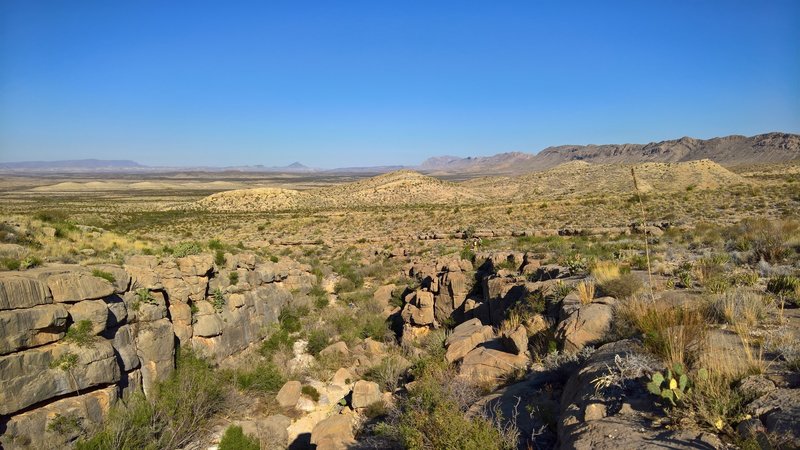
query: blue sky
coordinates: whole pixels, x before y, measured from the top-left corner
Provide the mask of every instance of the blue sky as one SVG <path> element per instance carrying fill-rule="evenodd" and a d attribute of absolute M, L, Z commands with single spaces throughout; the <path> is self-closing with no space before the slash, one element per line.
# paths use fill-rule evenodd
<path fill-rule="evenodd" d="M 800 132 L 800 1 L 452 1 L 287 1 L 273 2 L 137 1 L 133 2 L 4 0 L 0 4 L 0 161 L 95 158 L 130 159 L 150 165 L 282 165 L 297 161 L 316 167 L 417 163 L 434 155 L 487 155 L 508 151 L 536 152 L 550 145 L 635 142 L 640 143 L 689 136 L 704 138 L 730 134 L 750 135 L 771 131 Z"/>

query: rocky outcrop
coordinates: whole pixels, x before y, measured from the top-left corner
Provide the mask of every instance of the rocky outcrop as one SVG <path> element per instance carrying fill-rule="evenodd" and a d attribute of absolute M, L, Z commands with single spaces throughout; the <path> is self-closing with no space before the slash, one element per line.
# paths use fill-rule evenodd
<path fill-rule="evenodd" d="M 492 338 L 494 334 L 492 327 L 483 325 L 478 318 L 474 318 L 463 323 L 454 328 L 452 332 L 447 338 L 445 344 L 447 349 L 445 358 L 449 364 L 462 358 L 480 344 Z"/>
<path fill-rule="evenodd" d="M 563 319 L 558 326 L 556 335 L 564 350 L 570 352 L 577 352 L 586 346 L 601 343 L 611 327 L 614 312 L 613 310 L 616 300 L 610 296 L 593 300 L 590 304 L 582 305 L 576 293 L 571 293 L 563 300 L 561 313 Z"/>
<path fill-rule="evenodd" d="M 475 380 L 496 380 L 503 376 L 525 368 L 529 361 L 526 356 L 508 353 L 494 349 L 482 347 L 478 347 L 467 354 L 463 359 L 460 370 L 461 375 L 468 377 Z"/>
<path fill-rule="evenodd" d="M 599 389 L 591 382 L 608 373 L 614 362 L 615 356 L 642 353 L 642 349 L 632 341 L 625 340 L 604 345 L 597 350 L 591 356 L 567 382 L 562 393 L 558 426 L 558 437 L 561 449 L 602 449 L 615 450 L 625 448 L 663 448 L 666 441 L 672 449 L 722 448 L 722 444 L 716 436 L 706 432 L 690 430 L 667 430 L 652 427 L 648 418 L 661 413 L 642 382 L 631 383 L 624 389 L 617 387 Z"/>
<path fill-rule="evenodd" d="M 87 426 L 99 421 L 121 392 L 142 391 L 149 396 L 156 382 L 169 375 L 174 368 L 177 345 L 189 346 L 212 360 L 219 361 L 242 350 L 263 336 L 263 329 L 276 322 L 282 308 L 292 301 L 292 290 L 308 290 L 315 280 L 308 267 L 286 260 L 279 263 L 259 262 L 254 254 L 231 255 L 225 269 L 216 267 L 212 255 L 194 255 L 181 258 L 132 256 L 121 266 L 105 264 L 96 266 L 60 265 L 13 273 L 0 273 L 0 415 L 4 416 L 5 431 L 0 438 L 0 447 L 15 448 L 22 443 L 35 447 L 44 442 L 56 442 L 46 428 L 57 414 L 74 414 L 77 421 Z M 231 269 L 240 272 L 239 283 L 232 286 L 227 275 Z M 92 275 L 93 270 L 104 272 L 103 277 Z M 66 332 L 76 326 L 76 333 Z"/>

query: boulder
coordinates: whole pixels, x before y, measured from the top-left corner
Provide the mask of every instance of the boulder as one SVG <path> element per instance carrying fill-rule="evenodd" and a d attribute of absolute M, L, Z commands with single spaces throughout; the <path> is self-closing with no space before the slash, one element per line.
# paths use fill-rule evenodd
<path fill-rule="evenodd" d="M 500 351 L 494 349 L 479 347 L 469 352 L 463 359 L 460 370 L 460 374 L 475 380 L 491 380 L 496 379 L 520 369 L 524 369 L 527 366 L 528 360 L 524 355 L 517 355 Z"/>
<path fill-rule="evenodd" d="M 302 384 L 298 381 L 289 381 L 285 383 L 276 396 L 276 400 L 281 407 L 290 408 L 295 406 L 300 398 L 301 394 Z"/>
<path fill-rule="evenodd" d="M 352 393 L 352 404 L 353 408 L 364 408 L 382 399 L 380 388 L 377 383 L 363 380 L 360 380 L 355 382 Z"/>
<path fill-rule="evenodd" d="M 0 355 L 6 354 L 26 348 L 35 347 L 59 340 L 65 333 L 68 314 L 63 305 L 47 304 L 24 309 L 0 311 Z"/>
<path fill-rule="evenodd" d="M 91 322 L 93 326 L 93 333 L 98 334 L 106 329 L 109 319 L 109 310 L 106 304 L 103 300 L 86 300 L 74 304 L 70 306 L 68 311 L 74 324 L 87 320 Z"/>
<path fill-rule="evenodd" d="M 479 319 L 475 318 L 467 321 L 455 327 L 445 341 L 446 350 L 445 358 L 449 364 L 460 359 L 480 344 L 492 338 L 494 334 L 491 326 L 483 326 Z"/>
<path fill-rule="evenodd" d="M 405 306 L 401 314 L 404 320 L 409 323 L 420 326 L 431 325 L 434 321 L 434 297 L 433 293 L 421 290 L 417 290 L 414 294 L 410 294 L 410 300 Z"/>
<path fill-rule="evenodd" d="M 0 273 L 0 311 L 14 309 L 30 308 L 37 305 L 49 304 L 53 302 L 49 290 L 45 284 L 38 280 L 9 273 Z"/>
<path fill-rule="evenodd" d="M 84 390 L 94 386 L 112 384 L 119 380 L 120 373 L 111 344 L 104 340 L 99 340 L 88 347 L 80 347 L 72 344 L 58 343 L 14 353 L 0 357 L 0 415 L 7 415 L 52 398 Z"/>
<path fill-rule="evenodd" d="M 388 307 L 393 297 L 394 292 L 398 289 L 395 284 L 390 284 L 379 287 L 374 293 L 373 296 L 374 301 L 379 305 L 383 307 Z"/>
<path fill-rule="evenodd" d="M 184 275 L 202 277 L 204 277 L 212 271 L 214 262 L 212 254 L 198 254 L 175 259 L 180 271 Z"/>
<path fill-rule="evenodd" d="M 344 387 L 348 387 L 356 381 L 356 377 L 347 368 L 341 368 L 336 371 L 330 383 L 333 385 L 336 385 Z"/>
<path fill-rule="evenodd" d="M 70 272 L 50 275 L 47 279 L 47 285 L 50 290 L 53 297 L 53 301 L 57 303 L 99 299 L 109 296 L 115 293 L 115 288 L 111 283 L 104 279 L 84 272 Z"/>
<path fill-rule="evenodd" d="M 258 424 L 259 432 L 259 436 L 266 450 L 281 449 L 285 449 L 288 444 L 288 429 L 292 422 L 288 417 L 280 414 L 268 416 Z"/>
<path fill-rule="evenodd" d="M 328 346 L 320 351 L 320 355 L 324 357 L 338 356 L 345 357 L 345 358 L 350 356 L 350 352 L 345 342 L 340 341 L 335 343 Z"/>
<path fill-rule="evenodd" d="M 459 309 L 466 299 L 467 289 L 466 277 L 461 271 L 456 272 L 445 272 L 440 277 L 440 284 L 439 295 L 435 302 L 435 318 L 438 322 L 442 323 L 452 316 L 454 312 Z"/>
<path fill-rule="evenodd" d="M 311 444 L 316 445 L 316 450 L 347 450 L 355 441 L 353 430 L 353 417 L 347 414 L 338 414 L 327 418 L 316 424 L 312 430 L 311 435 Z"/>
<path fill-rule="evenodd" d="M 602 342 L 602 341 L 610 329 L 613 317 L 613 306 L 601 303 L 591 303 L 581 307 L 560 323 L 559 323 L 556 334 L 558 339 L 561 343 L 564 351 L 573 352 L 579 351 L 586 346 Z"/>
<path fill-rule="evenodd" d="M 503 331 L 502 336 L 502 341 L 506 349 L 510 352 L 516 354 L 522 354 L 526 352 L 528 347 L 528 332 L 525 326 L 520 325 L 512 330 Z"/>
<path fill-rule="evenodd" d="M 800 448 L 800 389 L 793 389 L 781 388 L 772 391 L 755 400 L 746 407 L 747 412 L 760 419 L 768 434 L 781 437 L 786 448 Z"/>

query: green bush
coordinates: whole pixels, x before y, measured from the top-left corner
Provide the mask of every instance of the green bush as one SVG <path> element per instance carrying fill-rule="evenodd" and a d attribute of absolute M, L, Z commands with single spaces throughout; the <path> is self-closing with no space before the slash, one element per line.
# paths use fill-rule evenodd
<path fill-rule="evenodd" d="M 267 339 L 263 341 L 259 349 L 259 353 L 267 358 L 271 358 L 277 351 L 285 349 L 291 349 L 296 339 L 296 338 L 290 336 L 288 332 L 284 329 L 279 328 L 279 329 L 272 333 Z"/>
<path fill-rule="evenodd" d="M 196 242 L 183 242 L 174 247 L 171 252 L 174 257 L 178 258 L 201 253 L 203 250 L 202 246 Z"/>
<path fill-rule="evenodd" d="M 115 283 L 116 279 L 114 275 L 112 273 L 98 269 L 93 269 L 92 271 L 92 275 L 106 280 L 110 282 L 111 283 Z"/>
<path fill-rule="evenodd" d="M 237 372 L 232 375 L 236 385 L 239 389 L 263 393 L 274 393 L 280 390 L 280 389 L 286 381 L 279 369 L 272 362 L 266 362 L 258 365 L 250 371 Z"/>
<path fill-rule="evenodd" d="M 4 257 L 0 259 L 0 266 L 3 266 L 7 270 L 19 270 L 21 265 L 21 261 L 19 259 L 13 258 Z"/>
<path fill-rule="evenodd" d="M 227 428 L 219 444 L 219 450 L 260 450 L 260 444 L 258 439 L 244 434 L 244 433 L 241 427 L 232 425 Z"/>
<path fill-rule="evenodd" d="M 516 449 L 518 433 L 502 433 L 493 421 L 481 414 L 473 415 L 467 414 L 468 404 L 474 401 L 474 396 L 469 395 L 470 388 L 465 386 L 461 388 L 456 387 L 456 383 L 465 383 L 452 375 L 452 371 L 434 361 L 417 367 L 418 377 L 407 398 L 401 401 L 395 417 L 391 417 L 379 430 L 384 434 L 399 441 L 404 448 L 413 449 L 470 449 L 507 450 Z"/>
<path fill-rule="evenodd" d="M 211 239 L 208 243 L 208 248 L 211 250 L 224 250 L 225 247 L 223 243 L 218 239 Z"/>
<path fill-rule="evenodd" d="M 303 385 L 301 389 L 302 394 L 305 395 L 311 399 L 316 402 L 318 402 L 320 398 L 320 394 L 317 389 L 312 386 L 308 385 Z"/>
<path fill-rule="evenodd" d="M 235 285 L 238 284 L 239 278 L 239 273 L 234 271 L 229 273 L 229 282 L 231 285 Z"/>
<path fill-rule="evenodd" d="M 214 261 L 217 267 L 221 267 L 225 265 L 226 261 L 226 259 L 223 250 L 216 250 L 215 254 Z"/>
<path fill-rule="evenodd" d="M 94 436 L 87 440 L 78 441 L 75 448 L 79 450 L 99 450 L 114 449 L 129 450 L 142 449 L 153 450 L 166 448 L 171 449 L 182 447 L 200 436 L 209 420 L 226 406 L 226 392 L 219 376 L 206 361 L 198 357 L 189 348 L 181 348 L 178 353 L 176 368 L 167 379 L 155 385 L 152 399 L 145 398 L 143 394 L 137 393 L 124 398 L 112 407 L 102 426 Z"/>
<path fill-rule="evenodd" d="M 800 304 L 800 278 L 789 275 L 779 275 L 769 278 L 767 285 L 767 291 L 778 296 L 782 299 L 796 305 Z"/>
<path fill-rule="evenodd" d="M 94 324 L 89 320 L 85 319 L 72 324 L 68 329 L 64 339 L 65 341 L 74 343 L 81 347 L 89 347 L 94 344 L 96 337 L 94 334 Z"/>
<path fill-rule="evenodd" d="M 628 298 L 632 296 L 642 289 L 643 283 L 639 277 L 631 273 L 621 275 L 619 278 L 606 281 L 598 286 L 601 293 L 605 295 L 620 299 Z"/>
<path fill-rule="evenodd" d="M 42 259 L 38 257 L 33 255 L 29 255 L 21 261 L 20 269 L 28 269 L 37 267 L 42 265 L 43 263 Z"/>
<path fill-rule="evenodd" d="M 328 334 L 325 330 L 320 329 L 316 329 L 308 333 L 307 339 L 308 341 L 307 350 L 311 355 L 315 356 L 319 355 L 320 351 L 328 346 L 329 339 Z"/>

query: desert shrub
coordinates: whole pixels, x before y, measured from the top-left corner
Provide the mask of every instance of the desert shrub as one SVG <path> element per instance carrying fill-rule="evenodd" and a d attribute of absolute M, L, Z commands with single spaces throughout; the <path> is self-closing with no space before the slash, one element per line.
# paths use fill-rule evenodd
<path fill-rule="evenodd" d="M 426 364 L 424 369 L 419 370 L 415 385 L 410 390 L 408 397 L 399 402 L 397 410 L 391 412 L 390 416 L 379 431 L 384 434 L 399 441 L 404 448 L 413 449 L 441 448 L 452 449 L 516 449 L 518 434 L 501 433 L 500 417 L 494 416 L 495 421 L 486 414 L 467 415 L 466 411 L 477 396 L 477 390 L 444 366 L 437 364 Z"/>
<path fill-rule="evenodd" d="M 336 285 L 336 292 L 350 292 L 363 286 L 364 280 L 363 276 L 359 271 L 357 266 L 349 260 L 343 259 L 337 259 L 331 262 L 331 266 L 334 272 L 340 275 L 341 279 Z"/>
<path fill-rule="evenodd" d="M 47 431 L 63 436 L 74 436 L 80 434 L 83 430 L 82 418 L 73 414 L 61 414 L 57 413 L 53 418 L 49 420 L 47 427 Z"/>
<path fill-rule="evenodd" d="M 327 330 L 321 329 L 315 329 L 308 333 L 307 339 L 308 341 L 307 350 L 311 355 L 315 356 L 319 355 L 320 351 L 327 347 L 329 342 L 329 335 Z"/>
<path fill-rule="evenodd" d="M 198 357 L 189 348 L 181 348 L 178 353 L 176 368 L 167 379 L 155 385 L 152 399 L 145 398 L 143 394 L 137 393 L 126 397 L 112 407 L 106 419 L 95 435 L 88 439 L 77 442 L 76 450 L 135 449 L 145 449 L 180 448 L 200 436 L 210 418 L 225 407 L 226 392 L 217 373 L 213 371 L 209 363 Z"/>
<path fill-rule="evenodd" d="M 751 327 L 756 325 L 766 318 L 770 309 L 769 303 L 760 295 L 754 292 L 743 289 L 736 289 L 712 296 L 708 303 L 707 311 L 712 319 L 719 322 L 735 325 L 742 324 Z"/>
<path fill-rule="evenodd" d="M 219 249 L 215 251 L 214 262 L 217 267 L 221 267 L 225 265 L 226 261 L 225 255 L 223 250 Z"/>
<path fill-rule="evenodd" d="M 474 252 L 471 247 L 472 246 L 466 245 L 468 246 L 464 246 L 459 255 L 460 259 L 465 260 L 471 261 L 472 262 L 474 261 L 476 256 Z"/>
<path fill-rule="evenodd" d="M 7 270 L 19 270 L 21 266 L 21 262 L 19 259 L 7 257 L 2 257 L 0 260 L 0 265 Z"/>
<path fill-rule="evenodd" d="M 705 292 L 712 294 L 721 294 L 725 292 L 730 289 L 731 285 L 731 281 L 727 278 L 723 276 L 717 276 L 712 278 L 704 280 L 702 284 Z"/>
<path fill-rule="evenodd" d="M 315 283 L 310 290 L 308 294 L 310 296 L 314 299 L 314 306 L 318 309 L 322 309 L 326 307 L 329 303 L 328 294 L 322 287 L 319 283 Z"/>
<path fill-rule="evenodd" d="M 284 308 L 281 312 L 279 316 L 279 322 L 282 329 L 290 333 L 300 332 L 301 328 L 301 323 L 300 318 L 306 313 L 300 314 L 303 312 L 297 308 Z"/>
<path fill-rule="evenodd" d="M 216 288 L 213 292 L 211 298 L 210 296 L 209 301 L 212 305 L 216 313 L 221 313 L 225 304 L 226 304 L 226 300 L 223 293 L 220 288 Z"/>
<path fill-rule="evenodd" d="M 741 287 L 749 287 L 753 286 L 757 284 L 759 280 L 759 276 L 758 272 L 750 270 L 750 271 L 739 272 L 734 274 L 730 278 L 731 283 L 736 286 Z"/>
<path fill-rule="evenodd" d="M 238 284 L 239 278 L 239 273 L 234 271 L 229 273 L 229 282 L 231 285 L 235 285 Z"/>
<path fill-rule="evenodd" d="M 22 260 L 19 267 L 21 269 L 28 269 L 37 267 L 42 265 L 43 263 L 42 259 L 37 256 L 33 255 L 29 255 Z"/>
<path fill-rule="evenodd" d="M 225 245 L 218 239 L 210 239 L 208 243 L 208 248 L 211 250 L 217 250 L 217 251 L 225 249 Z"/>
<path fill-rule="evenodd" d="M 754 262 L 762 259 L 768 262 L 778 262 L 791 254 L 790 241 L 797 236 L 798 228 L 798 222 L 789 220 L 779 221 L 773 221 L 761 218 L 757 219 L 747 219 L 728 229 L 726 234 L 729 239 L 728 244 L 729 248 L 740 251 L 751 251 Z"/>
<path fill-rule="evenodd" d="M 271 358 L 277 352 L 285 350 L 290 350 L 297 339 L 293 337 L 284 329 L 278 328 L 266 339 L 262 342 L 259 348 L 259 353 L 267 358 Z"/>
<path fill-rule="evenodd" d="M 320 398 L 320 394 L 317 389 L 310 385 L 303 385 L 301 388 L 301 393 L 316 402 L 318 402 Z"/>
<path fill-rule="evenodd" d="M 800 278 L 789 275 L 777 275 L 769 279 L 767 285 L 767 291 L 785 300 L 795 304 L 800 304 Z"/>
<path fill-rule="evenodd" d="M 261 393 L 274 393 L 280 390 L 280 389 L 286 381 L 281 372 L 272 362 L 265 362 L 257 365 L 250 370 L 230 372 L 229 376 L 234 382 L 239 389 L 249 391 Z"/>
<path fill-rule="evenodd" d="M 629 298 L 639 292 L 643 287 L 643 283 L 639 277 L 631 273 L 621 275 L 617 278 L 608 280 L 598 286 L 601 294 L 621 299 Z"/>
<path fill-rule="evenodd" d="M 65 341 L 73 343 L 81 347 L 89 347 L 93 345 L 96 340 L 96 337 L 93 332 L 94 330 L 94 324 L 89 320 L 83 320 L 72 324 L 68 329 L 64 339 Z"/>
<path fill-rule="evenodd" d="M 113 274 L 109 272 L 98 269 L 93 269 L 91 273 L 92 273 L 93 276 L 101 278 L 106 280 L 110 282 L 110 283 L 114 283 L 116 280 Z"/>
<path fill-rule="evenodd" d="M 174 247 L 171 251 L 172 255 L 177 258 L 202 253 L 203 247 L 199 243 L 195 242 L 182 242 Z"/>
<path fill-rule="evenodd" d="M 64 222 L 69 220 L 69 215 L 65 211 L 57 210 L 44 210 L 36 213 L 33 217 L 38 220 L 49 223 Z"/>
<path fill-rule="evenodd" d="M 389 407 L 382 399 L 367 406 L 364 411 L 364 415 L 369 419 L 373 419 L 386 416 L 389 412 Z"/>
<path fill-rule="evenodd" d="M 687 368 L 693 368 L 695 363 L 699 360 L 705 345 L 707 329 L 705 319 L 701 311 L 681 306 L 675 306 L 634 297 L 617 305 L 616 311 L 620 323 L 616 325 L 622 329 L 629 327 L 634 333 L 642 336 L 645 346 L 649 351 L 662 358 L 671 366 L 678 364 Z"/>
<path fill-rule="evenodd" d="M 255 438 L 245 434 L 240 426 L 236 426 L 232 425 L 227 428 L 224 433 L 218 447 L 219 450 L 261 450 L 260 442 Z"/>
<path fill-rule="evenodd" d="M 78 355 L 74 353 L 70 352 L 66 352 L 56 359 L 51 362 L 49 366 L 52 369 L 59 369 L 68 372 L 77 366 L 79 359 Z"/>
<path fill-rule="evenodd" d="M 381 386 L 381 390 L 392 392 L 398 387 L 405 372 L 405 368 L 399 359 L 393 356 L 390 356 L 383 359 L 380 364 L 371 367 L 364 375 L 365 380 L 376 382 Z"/>

